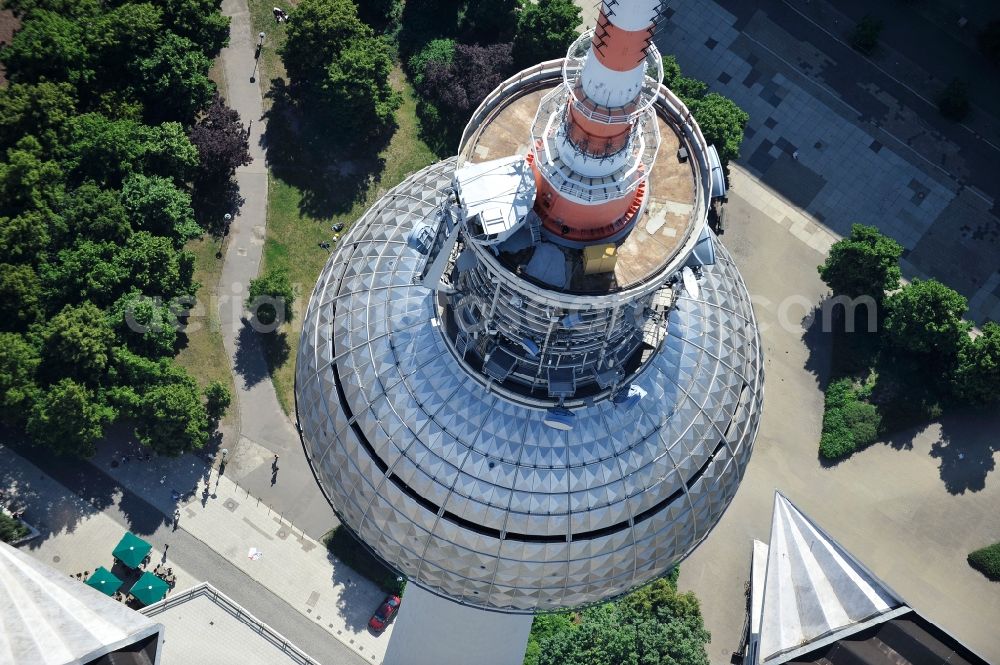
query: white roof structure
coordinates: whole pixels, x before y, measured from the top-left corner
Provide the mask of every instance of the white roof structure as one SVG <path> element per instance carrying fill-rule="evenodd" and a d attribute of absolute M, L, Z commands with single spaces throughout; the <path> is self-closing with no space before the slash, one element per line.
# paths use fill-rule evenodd
<path fill-rule="evenodd" d="M 910 611 L 901 598 L 801 512 L 783 495 L 776 493 L 769 546 L 767 550 L 761 609 L 751 608 L 752 625 L 759 638 L 757 662 L 770 665 L 786 662 L 799 655 Z M 755 560 L 759 559 L 763 544 L 755 544 Z M 759 603 L 760 595 L 755 588 L 752 597 Z M 759 579 L 755 565 L 755 587 Z"/>
<path fill-rule="evenodd" d="M 34 665 L 55 665 L 84 664 L 111 652 L 136 643 L 152 635 L 162 632 L 162 626 L 96 590 L 36 560 L 27 554 L 0 542 L 0 663 L 30 663 Z"/>
<path fill-rule="evenodd" d="M 532 208 L 535 195 L 535 182 L 532 170 L 522 155 L 515 155 L 487 162 L 465 165 L 455 171 L 455 182 L 462 198 L 468 217 L 479 216 L 485 242 L 489 244 L 503 241 L 516 231 Z"/>

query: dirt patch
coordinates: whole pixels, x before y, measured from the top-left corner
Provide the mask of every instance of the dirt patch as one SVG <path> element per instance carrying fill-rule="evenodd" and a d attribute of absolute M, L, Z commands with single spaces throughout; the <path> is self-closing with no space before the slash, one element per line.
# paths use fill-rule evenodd
<path fill-rule="evenodd" d="M 15 17 L 12 11 L 8 9 L 0 10 L 0 44 L 9 44 L 15 31 L 20 28 L 20 23 L 19 19 Z M 6 85 L 7 82 L 5 68 L 0 64 L 0 85 Z"/>

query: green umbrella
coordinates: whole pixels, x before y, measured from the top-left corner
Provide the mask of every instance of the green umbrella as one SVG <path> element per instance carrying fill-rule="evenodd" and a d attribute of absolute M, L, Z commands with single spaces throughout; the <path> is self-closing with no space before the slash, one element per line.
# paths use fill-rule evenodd
<path fill-rule="evenodd" d="M 86 584 L 104 593 L 109 596 L 113 596 L 114 593 L 119 590 L 123 583 L 119 578 L 103 567 L 98 567 L 86 582 Z"/>
<path fill-rule="evenodd" d="M 151 545 L 147 542 L 127 531 L 113 551 L 114 557 L 130 568 L 137 568 L 151 550 Z"/>
<path fill-rule="evenodd" d="M 164 598 L 169 588 L 168 584 L 159 577 L 147 571 L 139 579 L 133 586 L 130 591 L 131 595 L 147 606 Z"/>

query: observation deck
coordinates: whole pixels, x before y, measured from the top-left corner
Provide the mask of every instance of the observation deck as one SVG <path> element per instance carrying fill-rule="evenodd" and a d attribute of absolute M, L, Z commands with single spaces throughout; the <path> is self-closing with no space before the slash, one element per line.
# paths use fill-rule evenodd
<path fill-rule="evenodd" d="M 658 284 L 678 270 L 694 247 L 705 225 L 712 193 L 712 165 L 707 144 L 685 105 L 665 86 L 660 85 L 657 98 L 653 103 L 660 140 L 659 156 L 648 178 L 647 204 L 630 233 L 618 244 L 616 266 L 611 272 L 588 275 L 584 273 L 582 251 L 560 246 L 571 268 L 570 284 L 567 291 L 572 293 L 607 294 Z M 506 81 L 486 99 L 470 120 L 460 144 L 459 157 L 461 163 L 480 163 L 515 154 L 527 155 L 531 150 L 529 143 L 533 123 L 543 98 L 565 84 L 564 60 L 553 60 L 521 72 Z M 502 254 L 499 261 L 516 273 L 522 273 L 528 257 Z M 688 156 L 682 162 L 678 155 L 682 147 Z"/>

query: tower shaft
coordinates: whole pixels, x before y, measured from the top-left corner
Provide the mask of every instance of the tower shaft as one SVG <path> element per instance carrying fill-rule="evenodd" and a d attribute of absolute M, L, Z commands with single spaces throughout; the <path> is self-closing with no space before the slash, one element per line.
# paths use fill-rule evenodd
<path fill-rule="evenodd" d="M 543 104 L 536 122 L 533 148 L 536 179 L 535 209 L 550 237 L 574 244 L 600 243 L 624 236 L 641 211 L 646 193 L 646 178 L 659 141 L 655 131 L 643 136 L 649 125 L 648 99 L 644 99 L 648 70 L 660 71 L 659 58 L 651 44 L 661 0 L 605 0 L 596 29 L 589 36 L 582 67 L 565 81 L 570 93 L 557 103 Z"/>

